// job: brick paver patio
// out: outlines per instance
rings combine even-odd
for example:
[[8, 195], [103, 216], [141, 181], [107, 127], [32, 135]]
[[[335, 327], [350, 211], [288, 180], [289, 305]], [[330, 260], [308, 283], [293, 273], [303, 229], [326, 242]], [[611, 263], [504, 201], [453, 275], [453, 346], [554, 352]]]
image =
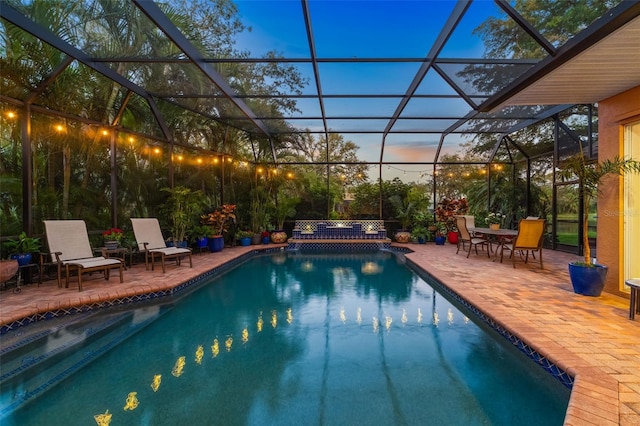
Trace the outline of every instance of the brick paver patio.
[[[503, 264], [487, 259], [486, 254], [476, 255], [455, 254], [455, 246], [396, 244], [413, 249], [406, 257], [422, 268], [501, 325], [514, 333], [536, 350], [573, 376], [575, 380], [565, 421], [566, 425], [640, 425], [640, 319], [628, 320], [629, 299], [606, 294], [596, 298], [573, 294], [567, 271], [567, 263], [577, 257], [560, 252], [544, 251], [545, 270], [540, 270], [537, 262], [528, 264], [518, 263], [514, 270], [509, 262]], [[7, 324], [38, 313], [171, 288], [254, 249], [272, 248], [276, 245], [227, 248], [218, 253], [202, 253], [194, 256], [194, 267], [169, 265], [165, 275], [158, 269], [149, 272], [140, 263], [125, 271], [125, 282], [121, 285], [115, 275], [107, 282], [98, 274], [83, 280], [84, 291], [78, 293], [77, 288], [59, 289], [54, 281], [46, 281], [41, 287], [31, 284], [23, 287], [21, 293], [13, 293], [10, 289], [0, 292], [0, 324]]]

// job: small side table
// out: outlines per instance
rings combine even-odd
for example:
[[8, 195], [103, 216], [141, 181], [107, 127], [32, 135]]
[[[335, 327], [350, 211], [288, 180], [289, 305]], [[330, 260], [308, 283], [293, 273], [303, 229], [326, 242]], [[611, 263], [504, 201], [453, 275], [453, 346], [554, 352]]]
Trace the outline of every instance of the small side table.
[[625, 284], [630, 287], [631, 292], [630, 297], [630, 302], [629, 319], [633, 320], [635, 316], [635, 313], [640, 313], [640, 279], [630, 279], [625, 281]]
[[129, 253], [129, 265], [131, 265], [132, 257], [131, 251], [125, 247], [120, 247], [113, 249], [109, 249], [105, 247], [94, 248], [94, 253], [104, 256], [106, 258], [113, 258], [118, 259], [122, 261], [124, 265], [123, 265], [125, 270], [127, 269], [126, 256]]

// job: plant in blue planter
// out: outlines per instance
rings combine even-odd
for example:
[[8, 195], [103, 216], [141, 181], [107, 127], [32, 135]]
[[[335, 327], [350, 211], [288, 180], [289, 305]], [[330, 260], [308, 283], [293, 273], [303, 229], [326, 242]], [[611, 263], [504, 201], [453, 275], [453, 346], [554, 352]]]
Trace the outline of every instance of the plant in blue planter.
[[254, 233], [250, 231], [245, 231], [241, 230], [236, 233], [236, 237], [240, 242], [241, 246], [247, 246], [251, 245], [251, 241]]
[[417, 225], [412, 229], [411, 234], [412, 239], [416, 240], [419, 244], [425, 244], [429, 231], [428, 232], [427, 228], [421, 225]]
[[41, 246], [39, 238], [28, 237], [25, 232], [21, 232], [17, 239], [8, 240], [3, 244], [10, 255], [10, 259], [17, 259], [19, 266], [30, 264], [32, 259], [32, 254], [38, 252]]
[[189, 233], [191, 236], [191, 242], [195, 244], [199, 248], [204, 248], [208, 246], [208, 238], [211, 233], [211, 228], [206, 225], [193, 226]]
[[264, 231], [261, 233], [262, 243], [265, 244], [269, 244], [270, 240], [270, 232], [268, 231]]
[[203, 216], [201, 222], [210, 228], [211, 234], [209, 237], [209, 247], [212, 252], [221, 251], [224, 247], [224, 241], [223, 234], [227, 232], [231, 224], [235, 224], [236, 218], [235, 211], [236, 205], [224, 204], [213, 212]]
[[434, 238], [436, 245], [444, 245], [446, 241], [446, 237], [445, 235], [447, 231], [447, 230], [446, 226], [444, 222], [436, 222], [434, 226], [435, 226], [435, 236]]
[[584, 262], [574, 262], [569, 265], [570, 278], [575, 293], [590, 296], [599, 296], [604, 288], [607, 272], [607, 267], [592, 262], [589, 240], [588, 230], [589, 208], [591, 201], [597, 197], [600, 183], [605, 176], [622, 176], [627, 173], [640, 173], [640, 162], [630, 159], [621, 158], [617, 156], [611, 159], [607, 159], [600, 162], [585, 158], [584, 153], [581, 149], [578, 153], [562, 161], [560, 167], [559, 177], [564, 181], [579, 180], [581, 187], [583, 210], [583, 236]]

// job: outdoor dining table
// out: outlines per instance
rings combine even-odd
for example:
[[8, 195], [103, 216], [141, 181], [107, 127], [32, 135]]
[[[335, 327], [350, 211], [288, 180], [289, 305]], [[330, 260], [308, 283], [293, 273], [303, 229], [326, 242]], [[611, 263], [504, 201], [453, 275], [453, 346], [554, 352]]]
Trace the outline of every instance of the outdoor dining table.
[[517, 236], [518, 232], [517, 230], [507, 229], [501, 228], [495, 229], [479, 227], [475, 227], [467, 229], [473, 234], [482, 234], [488, 236], [494, 236], [497, 244], [497, 247], [495, 251], [494, 262], [497, 258], [499, 249], [505, 241], [510, 240]]

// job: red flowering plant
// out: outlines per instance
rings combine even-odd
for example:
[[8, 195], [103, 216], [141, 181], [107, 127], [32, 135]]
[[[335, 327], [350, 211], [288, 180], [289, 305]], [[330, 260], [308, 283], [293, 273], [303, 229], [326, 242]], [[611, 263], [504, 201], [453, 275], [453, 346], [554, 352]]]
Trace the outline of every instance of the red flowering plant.
[[261, 233], [261, 237], [268, 237], [270, 236], [270, 232], [265, 230], [266, 231], [262, 231]]
[[463, 215], [467, 213], [469, 209], [469, 206], [466, 198], [454, 199], [444, 198], [438, 205], [435, 211], [436, 220], [445, 224], [448, 232], [455, 232], [457, 231], [455, 215]]
[[236, 219], [235, 211], [236, 205], [224, 204], [213, 212], [203, 216], [201, 222], [211, 228], [211, 236], [219, 236], [228, 231], [228, 229], [231, 223], [235, 223]]
[[122, 230], [118, 228], [110, 228], [102, 233], [103, 239], [106, 241], [116, 241], [120, 242], [121, 240], [124, 236], [123, 230]]

